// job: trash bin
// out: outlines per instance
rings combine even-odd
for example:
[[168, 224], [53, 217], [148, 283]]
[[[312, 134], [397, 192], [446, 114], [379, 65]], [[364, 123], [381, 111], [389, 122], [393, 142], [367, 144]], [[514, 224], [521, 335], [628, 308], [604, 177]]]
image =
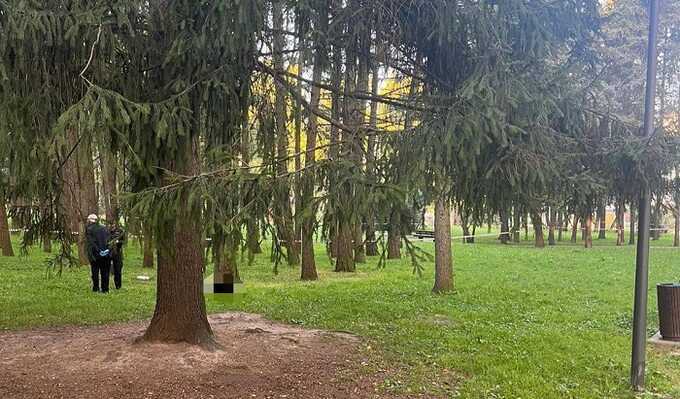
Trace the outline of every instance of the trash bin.
[[680, 342], [680, 283], [657, 284], [657, 291], [660, 333], [663, 340]]

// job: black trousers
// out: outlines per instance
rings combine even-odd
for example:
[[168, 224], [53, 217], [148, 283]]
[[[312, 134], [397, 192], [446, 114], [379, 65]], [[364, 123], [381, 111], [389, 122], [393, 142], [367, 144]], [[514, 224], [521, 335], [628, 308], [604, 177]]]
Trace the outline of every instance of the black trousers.
[[111, 260], [113, 273], [114, 277], [114, 282], [116, 289], [120, 289], [122, 286], [122, 278], [123, 258], [122, 253], [119, 252], [118, 254], [112, 256]]
[[95, 292], [100, 290], [100, 276], [101, 278], [101, 292], [105, 293], [109, 291], [109, 277], [111, 265], [111, 260], [108, 256], [104, 258], [100, 258], [91, 263], [93, 290]]

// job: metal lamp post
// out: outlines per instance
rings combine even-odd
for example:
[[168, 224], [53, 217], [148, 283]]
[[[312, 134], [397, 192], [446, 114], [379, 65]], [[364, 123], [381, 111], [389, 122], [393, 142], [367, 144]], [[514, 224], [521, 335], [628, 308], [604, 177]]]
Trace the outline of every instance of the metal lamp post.
[[[648, 288], [648, 271], [650, 228], [650, 187], [644, 186], [641, 191], [638, 216], [638, 236], [636, 260], [635, 293], [633, 323], [632, 357], [631, 366], [631, 386], [638, 391], [644, 390], [645, 380], [645, 372], [647, 308]], [[654, 117], [656, 86], [657, 62], [658, 0], [650, 0], [649, 11], [649, 30], [647, 56], [647, 72], [643, 137], [650, 137], [654, 130]]]

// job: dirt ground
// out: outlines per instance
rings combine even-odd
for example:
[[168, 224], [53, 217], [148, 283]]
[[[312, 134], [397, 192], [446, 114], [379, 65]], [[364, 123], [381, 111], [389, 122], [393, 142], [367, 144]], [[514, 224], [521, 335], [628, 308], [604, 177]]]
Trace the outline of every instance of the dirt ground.
[[91, 327], [69, 327], [0, 333], [0, 399], [32, 399], [55, 398], [73, 399], [128, 398], [387, 398], [396, 397], [380, 391], [378, 387], [388, 372], [368, 373], [363, 365], [371, 362], [357, 352], [361, 341], [353, 335], [303, 329], [272, 322], [257, 315], [241, 313], [212, 315], [210, 319], [218, 341], [223, 347], [222, 351], [209, 352], [184, 344], [135, 344], [134, 339], [142, 334], [146, 323], [142, 322]]

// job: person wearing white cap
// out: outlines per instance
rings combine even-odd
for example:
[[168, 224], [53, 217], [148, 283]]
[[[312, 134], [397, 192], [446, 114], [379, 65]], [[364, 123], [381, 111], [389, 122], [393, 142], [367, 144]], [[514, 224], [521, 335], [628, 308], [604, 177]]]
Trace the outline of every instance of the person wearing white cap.
[[110, 258], [110, 251], [108, 247], [109, 237], [109, 231], [103, 226], [98, 223], [98, 218], [96, 214], [91, 214], [87, 217], [86, 238], [86, 252], [91, 266], [93, 290], [93, 292], [100, 292], [100, 276], [101, 278], [101, 292], [106, 294], [109, 290]]

